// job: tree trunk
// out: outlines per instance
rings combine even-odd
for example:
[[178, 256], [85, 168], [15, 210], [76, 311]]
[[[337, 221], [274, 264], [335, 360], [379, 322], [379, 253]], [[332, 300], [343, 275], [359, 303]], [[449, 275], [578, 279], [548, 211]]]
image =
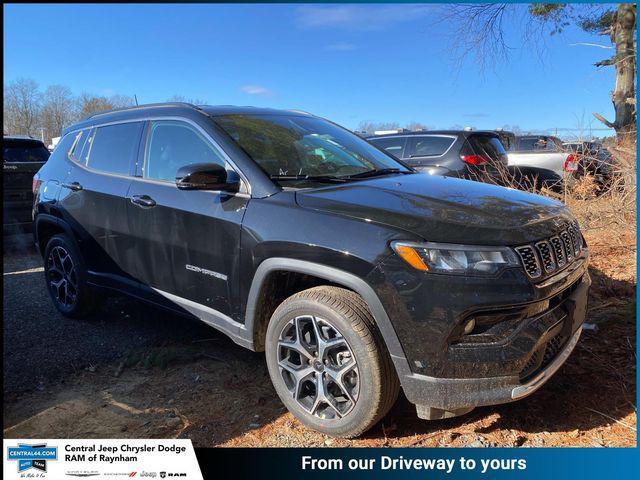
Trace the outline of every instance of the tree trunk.
[[630, 134], [635, 134], [636, 124], [635, 85], [636, 55], [635, 47], [636, 5], [628, 3], [618, 4], [616, 17], [611, 32], [612, 40], [616, 47], [615, 63], [616, 71], [616, 79], [615, 88], [612, 94], [612, 99], [615, 110], [615, 119], [613, 125], [620, 140], [626, 139]]

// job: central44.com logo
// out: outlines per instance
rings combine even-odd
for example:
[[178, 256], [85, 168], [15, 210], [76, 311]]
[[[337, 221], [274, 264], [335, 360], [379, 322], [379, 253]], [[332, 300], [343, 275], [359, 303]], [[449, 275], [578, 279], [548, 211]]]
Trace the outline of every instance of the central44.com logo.
[[52, 461], [57, 460], [57, 447], [49, 446], [45, 444], [39, 444], [35, 445], [29, 444], [19, 444], [15, 447], [8, 447], [7, 452], [7, 461], [17, 461], [18, 473], [33, 469], [38, 470], [43, 472], [47, 472], [47, 461]]

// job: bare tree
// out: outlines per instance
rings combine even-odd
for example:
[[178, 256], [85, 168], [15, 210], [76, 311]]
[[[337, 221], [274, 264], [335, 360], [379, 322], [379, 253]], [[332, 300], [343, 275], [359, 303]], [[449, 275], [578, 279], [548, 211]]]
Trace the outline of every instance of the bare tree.
[[[598, 62], [595, 66], [615, 66], [616, 72], [616, 78], [615, 87], [612, 93], [612, 100], [615, 111], [615, 119], [612, 123], [597, 113], [593, 115], [608, 126], [615, 129], [618, 134], [626, 135], [635, 131], [636, 117], [636, 98], [635, 93], [636, 75], [636, 36], [637, 8], [635, 4], [618, 4], [615, 14], [610, 17], [602, 17], [602, 21], [593, 23], [594, 28], [607, 26], [600, 33], [609, 35], [611, 42], [616, 46], [615, 55], [611, 58]], [[589, 24], [583, 24], [583, 27], [589, 27]]]
[[41, 121], [45, 139], [49, 139], [59, 136], [63, 128], [72, 123], [75, 118], [75, 109], [76, 103], [72, 93], [68, 87], [60, 85], [53, 85], [46, 88], [43, 98]]
[[114, 107], [105, 96], [96, 96], [91, 94], [83, 93], [78, 99], [78, 116], [80, 119], [85, 118], [100, 112], [112, 110]]
[[384, 122], [360, 121], [356, 130], [359, 132], [365, 132], [370, 135], [374, 134], [375, 131], [396, 130], [403, 128], [411, 131], [430, 130], [434, 128], [434, 127], [415, 121], [410, 122], [403, 127], [402, 128], [399, 122]]
[[168, 99], [166, 100], [169, 102], [176, 102], [189, 103], [193, 105], [205, 105], [209, 103], [208, 101], [202, 99], [190, 97], [186, 97], [182, 95], [174, 95]]
[[408, 123], [405, 127], [407, 130], [414, 131], [429, 130], [434, 128], [420, 122], [414, 121]]
[[459, 4], [446, 6], [442, 19], [452, 26], [451, 36], [460, 61], [471, 55], [483, 68], [508, 59], [511, 52], [515, 47], [508, 44], [504, 35], [505, 24], [516, 25], [521, 34], [520, 48], [543, 48], [545, 35], [561, 34], [568, 25], [575, 24], [587, 32], [608, 36], [616, 51], [612, 58], [596, 63], [597, 67], [616, 66], [616, 81], [612, 96], [616, 117], [612, 123], [598, 114], [593, 115], [611, 128], [615, 129], [619, 138], [635, 131], [636, 113], [635, 97], [636, 37], [636, 5], [627, 2], [616, 6], [591, 4], [559, 4], [535, 3], [527, 4]]
[[365, 121], [361, 121], [358, 126], [357, 130], [368, 134], [372, 134], [376, 131], [383, 130], [393, 130], [402, 128], [398, 122], [381, 122]]
[[362, 121], [358, 124], [357, 131], [361, 132], [365, 132], [368, 134], [372, 134], [376, 130], [374, 122], [368, 121]]
[[117, 94], [109, 97], [108, 102], [115, 108], [123, 108], [133, 106], [137, 103], [134, 98], [126, 95]]
[[48, 86], [44, 93], [40, 92], [38, 84], [34, 80], [21, 78], [4, 85], [4, 92], [3, 114], [4, 134], [19, 134], [28, 135], [39, 138], [42, 136], [44, 141], [48, 142], [54, 137], [59, 136], [64, 128], [73, 122], [98, 112], [131, 106], [135, 104], [134, 98], [126, 95], [113, 95], [109, 97], [85, 93], [76, 98], [68, 87], [61, 85], [54, 85]]
[[460, 63], [470, 56], [474, 57], [482, 69], [508, 59], [510, 49], [503, 34], [505, 20], [513, 20], [515, 11], [512, 5], [506, 4], [451, 4], [446, 6], [442, 21], [455, 27], [449, 30], [450, 40], [457, 53], [457, 59]]
[[20, 78], [4, 87], [4, 105], [3, 120], [5, 123], [5, 130], [10, 134], [18, 134], [36, 136], [38, 135], [38, 121], [41, 110], [41, 106], [42, 96], [38, 89], [38, 85], [34, 80], [28, 79]]
[[3, 135], [9, 135], [15, 132], [15, 115], [16, 105], [15, 99], [12, 98], [9, 89], [6, 84], [3, 89]]
[[78, 104], [79, 118], [85, 118], [94, 114], [115, 109], [135, 105], [135, 100], [131, 97], [120, 95], [116, 95], [109, 97], [92, 95], [92, 94], [83, 93], [78, 100]]
[[502, 130], [514, 133], [515, 135], [519, 135], [523, 134], [523, 131], [519, 125], [515, 124], [511, 125], [510, 124], [506, 124], [501, 127], [503, 129]]

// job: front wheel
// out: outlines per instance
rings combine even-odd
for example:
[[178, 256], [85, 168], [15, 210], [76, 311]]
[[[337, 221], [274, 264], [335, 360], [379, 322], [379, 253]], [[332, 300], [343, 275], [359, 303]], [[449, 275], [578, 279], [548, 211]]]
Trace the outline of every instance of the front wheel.
[[386, 348], [367, 306], [360, 296], [351, 291], [335, 287], [315, 287], [291, 296], [276, 309], [268, 326], [266, 342], [266, 353], [268, 369], [277, 393], [292, 414], [308, 427], [329, 435], [340, 437], [355, 437], [367, 431], [387, 413], [398, 397], [399, 383]]

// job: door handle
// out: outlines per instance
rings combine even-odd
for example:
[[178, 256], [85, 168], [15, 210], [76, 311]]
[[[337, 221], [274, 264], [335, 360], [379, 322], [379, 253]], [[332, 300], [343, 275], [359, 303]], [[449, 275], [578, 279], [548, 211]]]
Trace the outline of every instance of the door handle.
[[71, 182], [73, 183], [64, 183], [63, 182], [62, 187], [69, 189], [73, 191], [79, 191], [83, 189], [82, 185], [80, 183], [76, 182]]
[[147, 207], [152, 207], [156, 205], [156, 201], [147, 195], [133, 195], [130, 199], [132, 203], [142, 206]]

